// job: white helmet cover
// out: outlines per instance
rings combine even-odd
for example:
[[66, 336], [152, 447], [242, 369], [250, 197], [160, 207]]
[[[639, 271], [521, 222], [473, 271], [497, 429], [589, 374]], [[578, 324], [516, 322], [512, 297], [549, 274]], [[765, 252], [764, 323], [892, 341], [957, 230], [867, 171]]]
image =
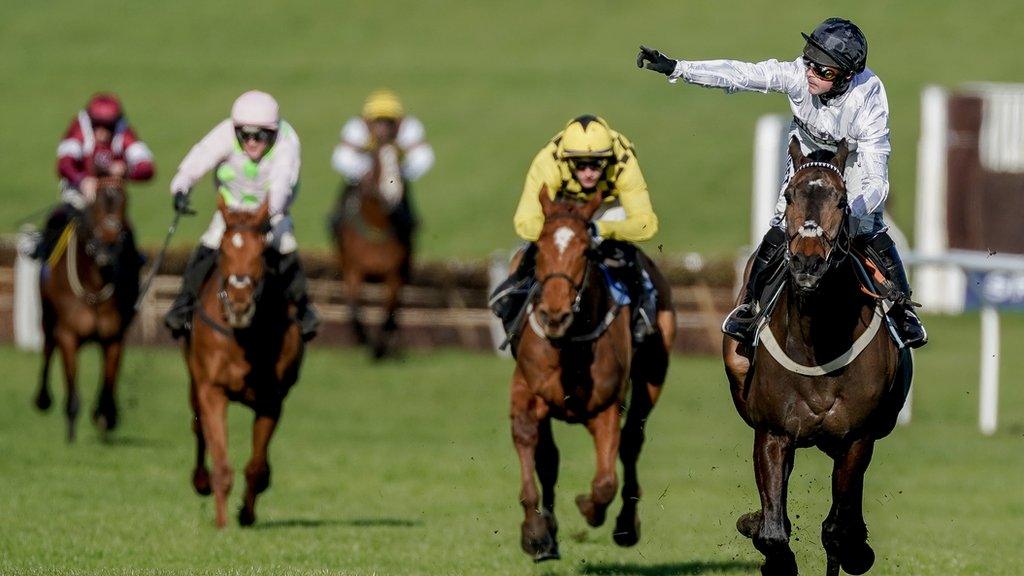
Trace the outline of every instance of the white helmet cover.
[[232, 106], [231, 119], [236, 126], [253, 126], [277, 130], [279, 126], [279, 107], [277, 101], [270, 95], [264, 92], [256, 90], [251, 90], [238, 97]]

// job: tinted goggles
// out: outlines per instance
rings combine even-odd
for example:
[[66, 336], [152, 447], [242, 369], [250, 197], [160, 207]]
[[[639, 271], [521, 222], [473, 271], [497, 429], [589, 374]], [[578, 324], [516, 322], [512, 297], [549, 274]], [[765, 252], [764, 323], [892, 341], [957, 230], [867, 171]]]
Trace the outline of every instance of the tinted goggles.
[[804, 63], [811, 71], [815, 76], [822, 80], [832, 82], [838, 77], [840, 73], [837, 69], [822, 65], [805, 57], [803, 59]]
[[608, 166], [608, 160], [603, 158], [580, 158], [569, 161], [574, 171], [579, 171], [589, 169], [602, 171]]
[[252, 140], [265, 143], [271, 141], [275, 135], [275, 131], [264, 128], [242, 126], [235, 129], [236, 138], [242, 143]]

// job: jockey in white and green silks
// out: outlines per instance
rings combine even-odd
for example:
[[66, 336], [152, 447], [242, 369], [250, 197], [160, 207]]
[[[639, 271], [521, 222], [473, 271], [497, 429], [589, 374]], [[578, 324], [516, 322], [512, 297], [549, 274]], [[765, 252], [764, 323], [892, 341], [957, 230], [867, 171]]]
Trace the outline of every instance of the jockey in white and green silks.
[[[271, 217], [268, 261], [269, 271], [281, 274], [288, 298], [296, 304], [304, 338], [310, 339], [315, 334], [319, 321], [306, 295], [306, 282], [296, 253], [297, 247], [289, 209], [298, 189], [301, 162], [299, 137], [289, 123], [280, 118], [278, 105], [272, 96], [263, 92], [249, 91], [239, 97], [233, 105], [230, 118], [221, 122], [193, 147], [182, 161], [170, 185], [176, 211], [188, 211], [190, 190], [206, 174], [213, 171], [216, 190], [232, 208], [251, 211], [267, 200]], [[183, 276], [182, 290], [164, 321], [176, 336], [184, 335], [190, 328], [191, 313], [201, 285], [214, 265], [225, 226], [223, 218], [217, 211], [189, 261]]]

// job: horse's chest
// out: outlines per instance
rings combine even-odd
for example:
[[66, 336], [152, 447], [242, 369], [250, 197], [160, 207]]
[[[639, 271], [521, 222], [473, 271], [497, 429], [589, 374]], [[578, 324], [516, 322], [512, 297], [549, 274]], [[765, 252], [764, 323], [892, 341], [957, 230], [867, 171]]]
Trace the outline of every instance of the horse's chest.
[[71, 329], [83, 339], [106, 340], [116, 337], [121, 332], [121, 316], [115, 310], [103, 311], [80, 303], [73, 311], [62, 319]]
[[579, 421], [586, 420], [594, 414], [600, 412], [609, 405], [619, 400], [620, 387], [605, 379], [596, 379], [589, 373], [576, 373], [560, 370], [555, 370], [545, 375], [535, 388], [537, 394], [545, 400], [554, 415], [567, 421]]

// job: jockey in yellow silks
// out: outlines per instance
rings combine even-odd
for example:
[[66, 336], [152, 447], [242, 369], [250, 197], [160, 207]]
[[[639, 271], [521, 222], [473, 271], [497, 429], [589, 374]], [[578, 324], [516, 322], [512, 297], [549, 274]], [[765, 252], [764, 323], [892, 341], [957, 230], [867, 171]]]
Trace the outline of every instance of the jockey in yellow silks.
[[533, 282], [536, 247], [533, 243], [540, 235], [545, 220], [539, 198], [540, 190], [546, 185], [553, 199], [567, 198], [585, 201], [597, 192], [603, 195], [604, 201], [590, 225], [594, 245], [615, 278], [623, 284], [633, 305], [639, 338], [651, 332], [655, 316], [653, 288], [645, 270], [640, 252], [632, 243], [649, 240], [657, 232], [658, 223], [633, 145], [627, 138], [610, 128], [604, 119], [590, 115], [583, 115], [572, 120], [533, 158], [513, 221], [517, 235], [529, 242], [515, 271], [492, 294], [491, 307], [509, 329], [513, 329]]

